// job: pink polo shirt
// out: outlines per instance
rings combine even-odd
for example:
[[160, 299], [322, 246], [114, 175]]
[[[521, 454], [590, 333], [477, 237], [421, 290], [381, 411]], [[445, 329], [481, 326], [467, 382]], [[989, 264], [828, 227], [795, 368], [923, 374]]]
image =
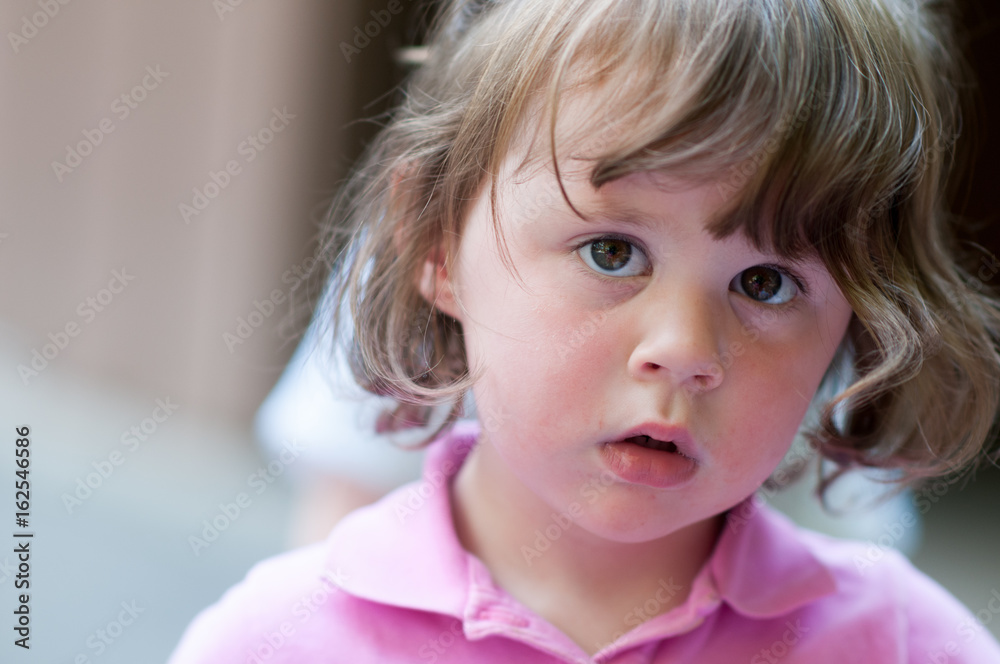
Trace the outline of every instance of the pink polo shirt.
[[989, 664], [1000, 663], [1000, 647], [979, 621], [1000, 620], [1000, 593], [976, 616], [897, 553], [803, 531], [769, 508], [749, 501], [733, 510], [712, 555], [696, 577], [684, 605], [649, 619], [676, 588], [669, 579], [650, 589], [650, 599], [623, 618], [623, 635], [590, 657], [567, 636], [495, 585], [483, 563], [462, 548], [454, 532], [448, 486], [479, 433], [476, 425], [463, 423], [431, 445], [422, 481], [401, 488], [374, 505], [356, 511], [340, 523], [325, 542], [264, 560], [215, 604], [194, 618], [169, 664], [377, 663], [428, 662], [501, 664], [554, 662], [748, 664]]

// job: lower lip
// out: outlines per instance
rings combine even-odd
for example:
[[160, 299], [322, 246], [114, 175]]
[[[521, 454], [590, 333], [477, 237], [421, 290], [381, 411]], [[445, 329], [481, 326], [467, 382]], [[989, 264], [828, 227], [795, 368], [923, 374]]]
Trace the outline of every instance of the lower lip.
[[608, 469], [625, 482], [644, 485], [656, 488], [667, 488], [676, 487], [686, 483], [694, 476], [697, 470], [697, 461], [677, 453], [650, 449], [630, 442], [620, 441], [601, 445], [601, 455]]

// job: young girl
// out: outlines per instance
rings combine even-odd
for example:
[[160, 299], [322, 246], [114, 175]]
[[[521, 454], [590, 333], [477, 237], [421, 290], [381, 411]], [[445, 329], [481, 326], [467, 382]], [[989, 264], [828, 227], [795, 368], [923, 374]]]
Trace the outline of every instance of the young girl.
[[863, 466], [892, 469], [901, 486], [967, 468], [984, 455], [998, 405], [1000, 314], [979, 281], [959, 267], [945, 209], [944, 188], [958, 125], [948, 18], [920, 0], [453, 0], [445, 5], [424, 64], [334, 213], [337, 295], [329, 310], [332, 320], [349, 303], [353, 370], [368, 389], [408, 407], [450, 402], [455, 420], [465, 391], [472, 390], [479, 422], [447, 425], [430, 450], [422, 480], [346, 517], [325, 542], [263, 562], [190, 626], [172, 662], [708, 662], [857, 663], [1000, 662], [1000, 648], [982, 625], [994, 609], [973, 614], [898, 554], [799, 530], [753, 498], [779, 465], [799, 432], [827, 462], [825, 487], [841, 473]]

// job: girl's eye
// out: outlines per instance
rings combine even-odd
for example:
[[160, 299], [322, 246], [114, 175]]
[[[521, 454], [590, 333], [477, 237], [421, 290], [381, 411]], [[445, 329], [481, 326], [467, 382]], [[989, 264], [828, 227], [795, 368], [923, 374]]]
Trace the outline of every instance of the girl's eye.
[[648, 272], [648, 260], [642, 250], [627, 240], [615, 237], [602, 237], [587, 243], [578, 249], [578, 253], [586, 265], [600, 274], [619, 277], [639, 276]]
[[732, 280], [731, 287], [735, 291], [745, 295], [758, 302], [768, 304], [784, 304], [793, 299], [799, 291], [793, 280], [778, 270], [767, 266], [755, 266], [740, 273]]

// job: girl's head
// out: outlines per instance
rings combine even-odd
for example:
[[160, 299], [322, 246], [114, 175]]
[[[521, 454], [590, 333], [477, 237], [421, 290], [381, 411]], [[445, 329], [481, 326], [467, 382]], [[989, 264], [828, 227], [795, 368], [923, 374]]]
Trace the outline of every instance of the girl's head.
[[[454, 403], [473, 385], [485, 430], [514, 432], [524, 423], [576, 415], [551, 411], [585, 403], [591, 422], [574, 433], [599, 439], [651, 421], [679, 423], [713, 437], [768, 442], [767, 463], [773, 469], [823, 378], [820, 426], [807, 434], [822, 454], [840, 464], [894, 467], [910, 480], [951, 470], [978, 456], [998, 405], [997, 307], [958, 265], [943, 194], [958, 126], [953, 48], [947, 37], [948, 16], [917, 0], [455, 0], [447, 3], [432, 34], [427, 61], [408, 83], [405, 98], [345, 191], [334, 214], [338, 302], [349, 302], [353, 319], [352, 360], [362, 385], [405, 403]], [[759, 484], [763, 466], [743, 469]], [[514, 386], [511, 375], [524, 375], [520, 395]], [[595, 371], [586, 381], [588, 353]]]

